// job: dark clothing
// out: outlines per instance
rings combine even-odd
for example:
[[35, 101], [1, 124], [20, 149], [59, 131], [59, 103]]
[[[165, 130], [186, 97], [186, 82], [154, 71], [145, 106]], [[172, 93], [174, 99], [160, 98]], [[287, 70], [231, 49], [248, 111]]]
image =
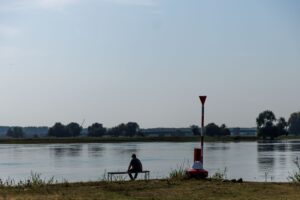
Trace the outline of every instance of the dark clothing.
[[[131, 180], [135, 180], [137, 178], [138, 174], [139, 171], [130, 169], [129, 171], [128, 169], [128, 173]], [[134, 177], [133, 178], [132, 173], [134, 173]]]
[[[131, 180], [135, 180], [137, 178], [138, 174], [138, 172], [142, 172], [142, 164], [140, 160], [136, 158], [132, 158], [132, 159], [129, 165], [128, 173], [130, 177]], [[131, 173], [135, 173], [134, 178]]]
[[131, 172], [141, 172], [142, 170], [142, 164], [140, 160], [136, 158], [132, 158], [131, 162], [130, 163], [131, 168], [130, 169]]

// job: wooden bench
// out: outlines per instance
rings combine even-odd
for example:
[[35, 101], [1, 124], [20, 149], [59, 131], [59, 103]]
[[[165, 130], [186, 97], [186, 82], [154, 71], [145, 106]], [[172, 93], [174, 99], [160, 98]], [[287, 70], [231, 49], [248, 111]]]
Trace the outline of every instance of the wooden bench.
[[[128, 174], [128, 172], [107, 172], [108, 176], [108, 178], [107, 176], [108, 180], [112, 181], [113, 180], [113, 176], [115, 175], [119, 175]], [[150, 176], [150, 171], [146, 170], [139, 172], [136, 173], [144, 173], [144, 176], [145, 180], [149, 180]]]

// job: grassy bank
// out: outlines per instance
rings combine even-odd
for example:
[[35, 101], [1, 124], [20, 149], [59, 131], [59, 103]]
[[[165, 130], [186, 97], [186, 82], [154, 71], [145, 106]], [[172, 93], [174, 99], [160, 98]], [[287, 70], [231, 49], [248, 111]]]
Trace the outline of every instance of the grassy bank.
[[277, 200], [285, 199], [296, 200], [300, 199], [300, 185], [289, 183], [254, 183], [249, 182], [243, 183], [236, 183], [216, 181], [200, 180], [150, 180], [152, 181], [116, 182], [109, 183], [107, 182], [69, 183], [32, 187], [0, 187], [0, 199], [20, 199], [24, 200], [29, 199], [46, 199], [50, 200], [59, 199], [94, 199], [127, 200], [132, 199], [147, 200], [154, 199], [158, 200], [162, 199], [167, 200], [183, 200], [216, 199], [224, 199], [222, 200], [237, 199]]
[[[191, 137], [87, 137], [65, 138], [31, 138], [25, 139], [27, 138], [18, 139], [4, 138], [0, 139], [0, 144], [38, 144], [43, 143], [47, 144], [56, 143], [106, 143], [129, 142], [193, 142], [200, 141], [200, 137], [196, 137], [195, 136]], [[239, 137], [237, 136], [233, 137], [227, 136], [229, 137], [209, 137], [205, 136], [205, 142], [216, 142], [221, 141], [219, 142], [225, 141], [223, 142], [236, 141], [257, 141], [258, 137]]]

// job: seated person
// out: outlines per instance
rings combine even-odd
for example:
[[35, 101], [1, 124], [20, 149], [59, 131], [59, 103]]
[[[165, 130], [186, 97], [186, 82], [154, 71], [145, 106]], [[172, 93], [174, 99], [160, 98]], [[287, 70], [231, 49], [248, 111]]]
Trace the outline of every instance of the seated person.
[[[127, 171], [131, 180], [135, 180], [137, 178], [138, 172], [142, 172], [142, 165], [141, 161], [137, 158], [135, 154], [132, 154], [132, 158], [128, 168], [128, 171]], [[133, 178], [132, 173], [136, 173], [135, 174]]]

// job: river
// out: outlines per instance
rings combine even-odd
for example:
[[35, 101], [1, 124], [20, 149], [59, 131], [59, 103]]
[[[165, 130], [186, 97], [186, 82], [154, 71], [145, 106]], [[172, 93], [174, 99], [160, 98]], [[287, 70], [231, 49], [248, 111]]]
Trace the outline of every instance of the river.
[[[127, 169], [131, 154], [135, 152], [142, 162], [145, 170], [146, 169], [151, 171], [150, 178], [162, 178], [167, 177], [172, 169], [183, 167], [191, 166], [193, 161], [193, 149], [200, 144], [193, 142], [137, 142], [129, 143], [102, 143], [80, 144], [0, 144], [0, 177], [2, 180], [13, 179], [17, 181], [29, 178], [31, 172], [41, 173], [43, 178], [47, 178], [53, 177], [59, 181], [67, 180], [71, 182], [78, 181], [101, 180], [107, 171], [123, 171]], [[273, 181], [286, 182], [288, 176], [296, 170], [296, 165], [292, 162], [298, 157], [300, 157], [300, 140], [292, 141], [280, 141], [264, 143], [256, 142], [223, 142], [205, 143], [204, 154], [204, 168], [209, 171], [210, 176], [219, 170], [223, 171], [226, 167], [226, 174], [228, 179], [239, 178], [249, 181]]]

